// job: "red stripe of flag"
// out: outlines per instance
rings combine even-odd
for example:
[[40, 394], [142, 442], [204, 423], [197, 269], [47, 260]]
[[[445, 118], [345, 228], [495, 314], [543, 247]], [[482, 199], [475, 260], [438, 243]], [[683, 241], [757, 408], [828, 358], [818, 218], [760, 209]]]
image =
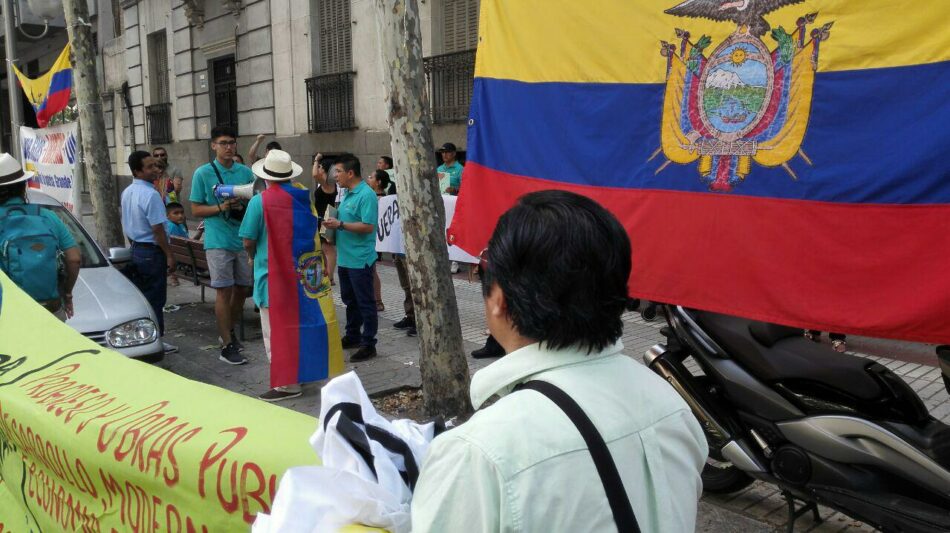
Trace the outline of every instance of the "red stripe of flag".
[[[271, 386], [281, 386], [299, 383], [300, 338], [298, 333], [299, 315], [299, 295], [295, 260], [292, 247], [293, 241], [286, 233], [283, 238], [271, 238], [268, 233], [268, 283], [269, 315], [271, 327]], [[293, 198], [280, 187], [269, 186], [263, 193], [265, 223], [270, 233], [270, 228], [286, 227], [293, 216]]]
[[[448, 238], [472, 254], [484, 248], [494, 227], [485, 220], [495, 220], [523, 195], [533, 191], [557, 188], [589, 196], [615, 214], [628, 230], [633, 248], [633, 269], [629, 284], [632, 296], [804, 328], [939, 343], [950, 343], [950, 274], [950, 222], [942, 205], [852, 204], [760, 198], [699, 193], [579, 186], [504, 173], [469, 162], [466, 166], [463, 185]], [[832, 250], [832, 256], [815, 257], [814, 250]], [[938, 317], [923, 323], [918, 317]]]

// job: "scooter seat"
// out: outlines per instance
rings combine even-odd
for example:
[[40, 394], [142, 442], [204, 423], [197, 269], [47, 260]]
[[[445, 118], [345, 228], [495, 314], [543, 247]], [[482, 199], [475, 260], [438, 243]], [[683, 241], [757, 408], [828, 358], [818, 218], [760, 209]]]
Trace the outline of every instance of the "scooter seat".
[[875, 361], [833, 351], [829, 346], [817, 344], [803, 337], [803, 330], [704, 311], [692, 311], [700, 325], [731, 357], [758, 378], [771, 383], [794, 380], [815, 382], [863, 400], [873, 400], [885, 393], [878, 381], [865, 369]]

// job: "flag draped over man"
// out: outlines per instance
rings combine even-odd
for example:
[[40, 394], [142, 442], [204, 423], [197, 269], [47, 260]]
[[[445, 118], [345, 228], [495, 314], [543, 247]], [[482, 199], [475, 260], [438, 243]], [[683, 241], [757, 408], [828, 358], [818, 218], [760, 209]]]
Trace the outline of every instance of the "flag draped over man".
[[25, 93], [36, 113], [37, 122], [40, 128], [45, 128], [52, 117], [61, 111], [68, 105], [72, 86], [72, 69], [70, 61], [70, 54], [71, 46], [67, 44], [49, 71], [36, 79], [30, 79], [15, 66], [14, 71]]
[[950, 168], [943, 159], [950, 150], [950, 103], [943, 88], [950, 84], [950, 35], [935, 22], [947, 18], [947, 0], [896, 3], [890, 0], [674, 0], [522, 1], [483, 0], [464, 179], [448, 239], [473, 254], [485, 246], [496, 219], [525, 192], [557, 187], [588, 195], [615, 213], [629, 231], [633, 245], [632, 294], [638, 297], [812, 329], [932, 342], [950, 342]]
[[296, 183], [282, 183], [277, 186], [272, 185], [262, 193], [263, 209], [268, 237], [267, 241], [271, 336], [271, 386], [275, 387], [321, 380], [343, 372], [343, 355], [330, 288], [330, 282], [324, 271], [324, 263], [318, 235], [319, 219], [314, 215], [308, 188]]

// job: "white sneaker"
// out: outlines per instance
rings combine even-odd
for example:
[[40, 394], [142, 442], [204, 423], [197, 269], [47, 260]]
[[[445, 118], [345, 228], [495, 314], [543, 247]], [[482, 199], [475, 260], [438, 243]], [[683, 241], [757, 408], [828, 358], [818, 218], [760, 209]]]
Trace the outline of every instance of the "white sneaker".
[[165, 342], [162, 342], [162, 343], [164, 354], [170, 354], [179, 352], [179, 347]]
[[459, 266], [458, 262], [452, 260], [450, 268], [450, 273], [455, 274], [459, 272]]

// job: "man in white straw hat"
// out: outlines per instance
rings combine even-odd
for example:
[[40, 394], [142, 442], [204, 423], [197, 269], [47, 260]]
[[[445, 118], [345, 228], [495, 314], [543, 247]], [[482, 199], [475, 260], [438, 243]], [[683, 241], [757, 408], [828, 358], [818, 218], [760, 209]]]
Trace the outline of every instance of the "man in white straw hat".
[[[74, 238], [65, 225], [52, 211], [37, 205], [28, 204], [26, 194], [27, 182], [34, 174], [24, 171], [19, 162], [7, 153], [0, 153], [0, 267], [16, 284], [52, 313], [61, 312], [67, 319], [73, 316], [72, 291], [78, 277], [81, 264], [81, 253]], [[60, 281], [60, 270], [65, 270], [64, 281]]]
[[260, 309], [260, 313], [265, 350], [270, 366], [270, 389], [259, 396], [263, 401], [275, 402], [301, 396], [300, 383], [328, 378], [330, 333], [325, 316], [318, 299], [329, 290], [329, 278], [323, 275], [323, 260], [318, 237], [319, 223], [311, 203], [309, 190], [293, 181], [301, 172], [301, 166], [291, 161], [291, 156], [285, 151], [273, 149], [251, 166], [254, 174], [266, 182], [267, 190], [251, 198], [239, 232], [248, 255], [252, 258], [254, 274], [253, 299]]

